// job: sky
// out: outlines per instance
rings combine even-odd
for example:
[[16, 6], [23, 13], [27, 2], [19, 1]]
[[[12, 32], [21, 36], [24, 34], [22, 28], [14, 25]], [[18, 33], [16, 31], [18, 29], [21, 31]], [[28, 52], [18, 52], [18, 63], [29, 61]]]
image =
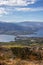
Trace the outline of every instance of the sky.
[[17, 22], [30, 21], [39, 22], [43, 22], [43, 0], [0, 0], [0, 21], [7, 22]]

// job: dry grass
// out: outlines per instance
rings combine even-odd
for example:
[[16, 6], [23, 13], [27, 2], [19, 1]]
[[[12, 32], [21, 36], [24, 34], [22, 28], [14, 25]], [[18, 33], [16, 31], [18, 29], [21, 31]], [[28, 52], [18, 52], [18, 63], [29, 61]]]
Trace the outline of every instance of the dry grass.
[[43, 61], [34, 61], [24, 60], [18, 59], [12, 60], [8, 59], [10, 60], [6, 60], [0, 61], [0, 63], [3, 65], [43, 65]]

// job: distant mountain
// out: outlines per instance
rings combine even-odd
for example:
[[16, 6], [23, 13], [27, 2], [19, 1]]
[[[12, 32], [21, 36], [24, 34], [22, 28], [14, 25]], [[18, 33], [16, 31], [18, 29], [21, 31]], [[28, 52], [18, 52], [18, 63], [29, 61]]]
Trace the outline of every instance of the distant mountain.
[[0, 22], [0, 34], [10, 34], [15, 35], [28, 34], [32, 34], [41, 29], [43, 29], [43, 22], [32, 22], [24, 21], [26, 22], [14, 23], [10, 23]]

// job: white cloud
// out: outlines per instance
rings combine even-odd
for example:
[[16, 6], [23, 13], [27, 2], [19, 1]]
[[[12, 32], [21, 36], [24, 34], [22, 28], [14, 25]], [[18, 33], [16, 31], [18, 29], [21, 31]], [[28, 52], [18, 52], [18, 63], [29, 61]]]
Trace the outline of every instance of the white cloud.
[[37, 1], [35, 0], [0, 0], [0, 5], [4, 5], [13, 6], [26, 6], [30, 4], [33, 4]]
[[30, 8], [15, 8], [16, 11], [30, 11], [32, 9]]
[[7, 14], [7, 11], [3, 8], [1, 6], [0, 10], [0, 14], [2, 17], [3, 14]]
[[[40, 8], [29, 8], [21, 7], [23, 8], [19, 7], [14, 7], [17, 6], [27, 6], [31, 4], [33, 4], [38, 0], [0, 0], [0, 7], [1, 5], [0, 10], [0, 16], [4, 15], [2, 14], [6, 14], [6, 15], [10, 13], [10, 14], [14, 12], [15, 11], [24, 11], [24, 12], [28, 11], [32, 12], [33, 11], [43, 11], [43, 8], [38, 7]], [[5, 7], [3, 6], [2, 8], [2, 4], [3, 5], [7, 6], [6, 5], [10, 7]]]
[[23, 12], [30, 11], [30, 12], [37, 11], [43, 11], [43, 8], [39, 7], [37, 8], [15, 8], [16, 11], [25, 11]]
[[25, 12], [32, 12], [39, 11], [43, 11], [43, 8], [37, 7], [39, 8], [24, 8], [26, 7], [22, 8], [17, 7], [11, 8], [6, 8], [8, 9], [1, 7], [0, 8], [0, 18], [2, 15], [6, 15], [11, 14], [16, 12], [14, 11], [18, 11], [22, 12], [20, 11]]

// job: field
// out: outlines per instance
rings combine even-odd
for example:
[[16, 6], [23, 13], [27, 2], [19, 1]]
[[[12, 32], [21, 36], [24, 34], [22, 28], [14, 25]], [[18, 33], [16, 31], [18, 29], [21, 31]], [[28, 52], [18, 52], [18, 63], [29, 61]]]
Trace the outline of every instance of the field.
[[13, 42], [7, 42], [3, 43], [5, 42], [0, 42], [0, 65], [43, 65], [43, 38], [29, 38], [25, 40], [20, 40]]

